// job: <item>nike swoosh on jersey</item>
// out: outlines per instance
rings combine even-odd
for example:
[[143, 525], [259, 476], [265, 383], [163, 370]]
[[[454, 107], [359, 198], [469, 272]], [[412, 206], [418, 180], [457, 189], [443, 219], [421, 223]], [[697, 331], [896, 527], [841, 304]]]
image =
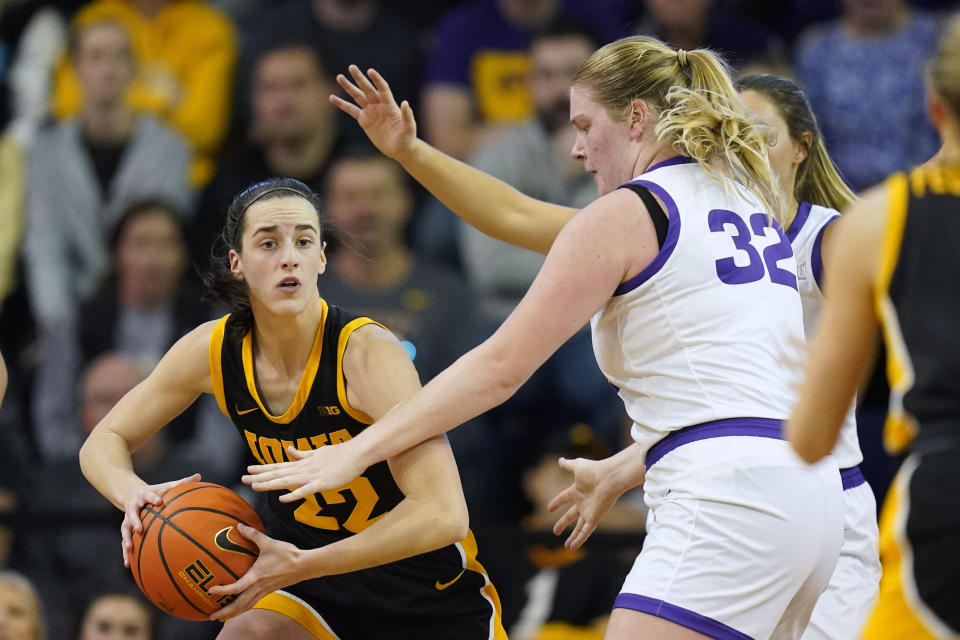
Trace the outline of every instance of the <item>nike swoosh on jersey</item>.
[[465, 572], [465, 568], [453, 579], [446, 583], [442, 583], [438, 581], [435, 584], [436, 590], [441, 591], [446, 589], [458, 581], [462, 576]]
[[244, 410], [240, 410], [238, 406], [236, 404], [235, 407], [237, 415], [244, 415], [258, 410], [259, 408], [260, 407], [255, 407], [248, 409]]
[[259, 556], [257, 553], [229, 539], [229, 534], [233, 527], [231, 526], [223, 529], [218, 532], [215, 537], [215, 544], [221, 549], [227, 551], [251, 556], [255, 558]]

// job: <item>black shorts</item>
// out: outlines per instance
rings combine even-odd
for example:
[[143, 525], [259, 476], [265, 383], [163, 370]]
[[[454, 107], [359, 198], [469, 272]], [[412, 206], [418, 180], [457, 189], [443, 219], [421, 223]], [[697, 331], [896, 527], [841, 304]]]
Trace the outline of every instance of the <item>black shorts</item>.
[[431, 552], [379, 567], [302, 582], [269, 595], [257, 603], [255, 608], [275, 611], [287, 615], [323, 640], [369, 640], [379, 638], [422, 640], [426, 638], [469, 640], [507, 639], [500, 618], [500, 602], [496, 591], [476, 557], [476, 547], [471, 533], [463, 542]]

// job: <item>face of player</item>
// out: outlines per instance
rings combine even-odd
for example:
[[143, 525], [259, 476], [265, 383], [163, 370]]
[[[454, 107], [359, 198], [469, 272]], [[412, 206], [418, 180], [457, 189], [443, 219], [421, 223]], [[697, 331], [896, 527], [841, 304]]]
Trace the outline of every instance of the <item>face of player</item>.
[[120, 25], [108, 22], [91, 25], [79, 34], [75, 54], [75, 68], [84, 92], [84, 99], [91, 105], [105, 105], [114, 104], [122, 100], [127, 86], [133, 77], [134, 69], [133, 55], [127, 34]]
[[630, 124], [626, 121], [615, 120], [606, 108], [593, 100], [588, 90], [575, 86], [570, 91], [570, 119], [576, 131], [576, 139], [571, 153], [574, 158], [582, 162], [586, 171], [593, 174], [599, 196], [603, 196], [633, 178], [636, 160], [633, 156], [632, 141], [630, 135]]
[[37, 605], [30, 596], [13, 585], [7, 584], [0, 584], [0, 638], [7, 640], [35, 640], [38, 636]]
[[332, 167], [327, 182], [327, 206], [337, 227], [347, 232], [361, 244], [361, 249], [375, 256], [392, 246], [403, 243], [403, 230], [412, 212], [413, 204], [412, 195], [403, 181], [402, 170], [390, 160], [383, 158], [341, 160]]
[[125, 303], [145, 307], [153, 307], [173, 300], [187, 264], [187, 250], [179, 227], [169, 213], [159, 209], [142, 213], [128, 223], [118, 241], [116, 255], [121, 296]]
[[740, 95], [745, 106], [761, 122], [771, 127], [772, 133], [768, 141], [768, 151], [770, 164], [778, 176], [781, 188], [786, 195], [793, 195], [796, 177], [799, 166], [807, 156], [806, 146], [795, 140], [790, 136], [789, 129], [787, 124], [774, 104], [761, 93], [753, 91], [746, 91]]
[[299, 313], [319, 297], [315, 279], [326, 270], [326, 258], [320, 236], [319, 217], [310, 202], [299, 196], [272, 198], [256, 202], [245, 211], [240, 252], [232, 249], [229, 255], [232, 273], [246, 281], [254, 309], [259, 305], [271, 312], [282, 315]]
[[332, 111], [328, 99], [331, 90], [315, 55], [307, 49], [276, 50], [265, 55], [255, 68], [253, 84], [253, 130], [256, 137], [264, 143], [274, 142], [289, 143], [308, 135], [313, 129], [323, 126], [325, 121], [332, 122]]
[[151, 640], [151, 635], [149, 614], [145, 606], [128, 597], [118, 596], [107, 596], [96, 601], [90, 608], [83, 620], [79, 640]]

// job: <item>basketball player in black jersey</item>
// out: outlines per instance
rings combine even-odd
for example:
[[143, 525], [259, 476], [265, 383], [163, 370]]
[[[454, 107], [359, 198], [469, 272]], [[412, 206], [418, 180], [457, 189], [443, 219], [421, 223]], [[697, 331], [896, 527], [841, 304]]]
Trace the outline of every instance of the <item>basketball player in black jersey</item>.
[[[252, 186], [233, 199], [222, 236], [229, 260], [208, 276], [210, 286], [235, 312], [192, 330], [172, 347], [148, 378], [124, 397], [93, 431], [79, 454], [87, 480], [126, 514], [121, 531], [124, 563], [128, 565], [132, 531], [140, 529], [139, 510], [146, 504], [161, 504], [160, 491], [199, 475], [150, 487], [131, 471], [130, 453], [204, 393], [211, 393], [249, 447], [252, 462], [265, 463], [298, 459], [299, 452], [350, 439], [420, 387], [418, 376], [404, 347], [390, 332], [373, 321], [332, 306], [320, 297], [316, 283], [326, 266], [318, 197], [296, 179], [274, 179]], [[219, 640], [246, 638], [322, 639], [415, 638], [489, 639], [506, 637], [500, 622], [498, 597], [476, 557], [476, 544], [467, 527], [467, 512], [453, 456], [445, 439], [438, 436], [369, 469], [342, 488], [308, 496], [303, 500], [282, 503], [272, 491], [260, 511], [268, 535], [242, 526], [239, 532], [260, 547], [259, 559], [235, 584], [208, 589], [213, 596], [236, 596], [212, 618], [226, 621]]]
[[860, 636], [865, 640], [960, 638], [960, 395], [960, 252], [960, 81], [960, 18], [958, 14], [947, 25], [938, 52], [930, 62], [928, 112], [942, 139], [942, 149], [929, 163], [906, 174], [896, 174], [868, 193], [839, 221], [818, 338], [813, 346], [805, 385], [788, 426], [788, 435], [801, 457], [813, 462], [831, 451], [844, 416], [881, 330], [887, 347], [891, 402], [884, 438], [888, 450], [907, 455], [885, 502], [880, 523], [880, 552], [883, 569], [878, 600]]

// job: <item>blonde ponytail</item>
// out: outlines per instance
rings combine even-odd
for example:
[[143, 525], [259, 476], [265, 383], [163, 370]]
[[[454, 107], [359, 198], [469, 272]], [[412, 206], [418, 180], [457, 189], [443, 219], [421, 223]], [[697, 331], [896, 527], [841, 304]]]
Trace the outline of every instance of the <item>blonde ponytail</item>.
[[742, 104], [730, 78], [729, 68], [717, 55], [706, 49], [689, 51], [675, 50], [655, 39], [647, 37], [629, 37], [606, 45], [593, 54], [576, 73], [572, 84], [589, 87], [595, 100], [614, 114], [627, 114], [633, 100], [643, 99], [658, 115], [655, 133], [658, 139], [671, 141], [678, 152], [696, 160], [704, 170], [724, 185], [736, 184], [754, 194], [772, 214], [782, 221], [785, 214], [784, 200], [775, 175], [769, 165], [764, 129], [755, 123]]

